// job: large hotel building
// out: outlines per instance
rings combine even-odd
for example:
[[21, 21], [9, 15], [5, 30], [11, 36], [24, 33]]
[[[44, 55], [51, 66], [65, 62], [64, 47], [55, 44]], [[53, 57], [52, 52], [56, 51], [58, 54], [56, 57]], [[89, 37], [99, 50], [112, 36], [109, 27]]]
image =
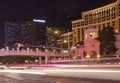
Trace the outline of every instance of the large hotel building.
[[103, 30], [101, 29], [108, 26], [110, 26], [114, 27], [114, 30], [120, 32], [120, 0], [118, 0], [114, 2], [105, 6], [91, 10], [83, 12], [82, 13], [82, 19], [80, 19], [72, 21], [72, 25], [73, 37], [73, 45], [74, 45], [79, 42], [83, 40], [84, 38], [84, 30], [85, 30], [88, 28], [86, 27], [93, 26], [99, 29], [99, 30]]
[[16, 43], [26, 44], [31, 45], [45, 45], [46, 39], [46, 30], [45, 26], [47, 26], [43, 23], [40, 23], [31, 21], [27, 21], [13, 20], [9, 20], [5, 22], [5, 43], [4, 43], [6, 48], [6, 46], [13, 47], [14, 47]]

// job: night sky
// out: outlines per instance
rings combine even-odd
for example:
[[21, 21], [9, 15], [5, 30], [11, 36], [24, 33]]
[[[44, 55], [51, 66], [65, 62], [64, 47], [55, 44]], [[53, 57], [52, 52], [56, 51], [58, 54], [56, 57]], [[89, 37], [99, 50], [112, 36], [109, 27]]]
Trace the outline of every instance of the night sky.
[[[49, 26], [56, 26], [66, 28], [71, 28], [71, 20], [75, 20], [76, 19], [81, 18], [81, 12], [84, 11], [96, 8], [110, 3], [115, 1], [117, 0], [0, 0], [0, 22], [4, 22], [1, 20], [14, 19], [27, 19], [38, 18], [46, 20], [46, 24]], [[3, 27], [0, 26], [0, 31], [3, 30]], [[1, 33], [0, 36], [1, 38]]]
[[3, 19], [9, 19], [7, 18], [11, 19], [15, 18], [16, 19], [26, 19], [39, 18], [44, 19], [46, 20], [48, 25], [53, 26], [59, 26], [68, 28], [67, 23], [70, 21], [81, 17], [81, 12], [84, 11], [96, 8], [110, 3], [115, 1], [117, 0], [0, 0], [0, 18]]

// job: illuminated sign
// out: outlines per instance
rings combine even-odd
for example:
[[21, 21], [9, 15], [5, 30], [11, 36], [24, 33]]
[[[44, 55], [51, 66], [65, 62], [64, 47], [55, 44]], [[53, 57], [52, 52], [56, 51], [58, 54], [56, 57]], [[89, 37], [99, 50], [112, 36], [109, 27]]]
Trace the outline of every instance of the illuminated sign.
[[68, 53], [68, 50], [64, 50], [63, 53]]
[[33, 22], [45, 23], [46, 21], [45, 20], [33, 19]]

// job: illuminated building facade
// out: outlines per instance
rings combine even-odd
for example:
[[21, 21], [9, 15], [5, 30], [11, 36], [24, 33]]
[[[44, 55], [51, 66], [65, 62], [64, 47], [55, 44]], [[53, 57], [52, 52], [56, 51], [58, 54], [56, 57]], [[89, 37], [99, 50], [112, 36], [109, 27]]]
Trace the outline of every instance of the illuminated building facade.
[[98, 28], [96, 28], [92, 26], [88, 27], [84, 32], [84, 44], [83, 45], [79, 45], [79, 43], [77, 46], [73, 47], [72, 46], [71, 53], [78, 58], [84, 59], [87, 58], [85, 59], [96, 58], [100, 58], [100, 44], [99, 40], [95, 39], [98, 37], [99, 33], [98, 32]]
[[82, 13], [82, 19], [80, 19], [72, 21], [72, 25], [73, 37], [73, 45], [74, 45], [79, 42], [83, 40], [84, 38], [84, 31], [88, 28], [86, 27], [93, 26], [99, 29], [99, 30], [103, 30], [101, 29], [108, 26], [110, 26], [114, 27], [114, 30], [120, 32], [120, 0], [117, 0], [117, 1], [102, 7], [87, 11], [83, 12]]
[[100, 56], [100, 42], [96, 39], [98, 36], [98, 29], [94, 27], [91, 27], [91, 26], [87, 28], [84, 32], [84, 37], [85, 35], [84, 40], [84, 45], [83, 49], [86, 55], [85, 57], [88, 58], [99, 58]]
[[5, 24], [5, 46], [14, 47], [15, 44], [19, 43], [29, 45], [44, 45], [46, 40], [45, 38], [46, 32], [45, 25], [40, 23], [38, 23], [31, 21], [6, 21]]
[[59, 48], [64, 49], [69, 49], [69, 51], [72, 46], [73, 35], [72, 32], [68, 32], [66, 33], [65, 33], [61, 35], [61, 39], [59, 40], [57, 40], [57, 45], [58, 43]]
[[26, 21], [26, 22], [12, 21], [6, 21], [5, 24], [5, 46], [11, 46], [9, 47], [14, 46], [15, 43], [22, 43], [27, 42], [27, 39], [28, 41], [31, 37], [29, 34], [29, 30], [33, 29], [32, 28], [32, 26], [31, 22]]

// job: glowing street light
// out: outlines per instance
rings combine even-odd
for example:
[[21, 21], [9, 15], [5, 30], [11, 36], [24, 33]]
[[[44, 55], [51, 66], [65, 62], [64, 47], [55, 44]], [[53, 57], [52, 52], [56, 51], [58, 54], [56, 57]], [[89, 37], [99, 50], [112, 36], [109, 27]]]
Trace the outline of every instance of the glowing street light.
[[62, 42], [66, 43], [69, 41], [65, 40]]
[[55, 34], [59, 34], [59, 31], [55, 30], [57, 31], [54, 31]]

